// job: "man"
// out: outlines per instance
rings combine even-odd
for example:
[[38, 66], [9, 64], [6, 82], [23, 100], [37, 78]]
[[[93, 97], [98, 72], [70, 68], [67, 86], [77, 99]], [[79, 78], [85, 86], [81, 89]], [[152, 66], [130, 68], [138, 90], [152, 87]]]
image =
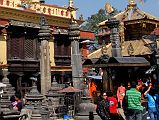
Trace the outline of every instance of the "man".
[[148, 111], [150, 116], [150, 120], [158, 120], [157, 117], [158, 113], [157, 115], [158, 111], [158, 107], [157, 109], [158, 105], [157, 97], [156, 90], [154, 88], [150, 87], [147, 89], [147, 92], [146, 90], [144, 94], [148, 101]]
[[119, 113], [117, 109], [118, 105], [118, 101], [117, 101], [116, 97], [113, 96], [113, 92], [112, 91], [108, 91], [110, 92], [107, 92], [107, 94], [109, 102], [109, 108], [111, 120], [120, 120], [120, 118]]
[[97, 113], [101, 118], [103, 120], [110, 120], [109, 109], [109, 102], [107, 98], [107, 94], [105, 93], [103, 93], [103, 100], [100, 101], [98, 105], [97, 103]]
[[126, 97], [125, 95], [127, 102], [127, 120], [142, 120], [142, 116], [143, 106], [141, 104], [141, 94], [140, 92], [136, 90], [136, 83], [133, 81], [131, 84], [131, 89], [126, 91]]

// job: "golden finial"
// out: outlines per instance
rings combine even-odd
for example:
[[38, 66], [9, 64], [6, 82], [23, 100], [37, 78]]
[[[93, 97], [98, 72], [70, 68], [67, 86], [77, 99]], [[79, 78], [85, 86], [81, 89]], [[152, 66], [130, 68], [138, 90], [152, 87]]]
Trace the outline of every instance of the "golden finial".
[[83, 20], [83, 15], [81, 14], [79, 18], [79, 20]]
[[136, 1], [134, 0], [129, 0], [129, 5], [135, 5], [136, 3]]
[[74, 5], [73, 0], [69, 0], [69, 7], [74, 7]]
[[128, 9], [131, 9], [136, 6], [136, 0], [129, 0]]

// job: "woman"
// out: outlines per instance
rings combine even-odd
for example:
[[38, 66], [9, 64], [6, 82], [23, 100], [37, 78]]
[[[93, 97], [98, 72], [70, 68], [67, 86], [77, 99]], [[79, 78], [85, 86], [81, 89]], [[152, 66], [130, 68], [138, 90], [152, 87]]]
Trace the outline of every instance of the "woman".
[[144, 94], [146, 98], [147, 96], [148, 104], [148, 111], [150, 115], [150, 120], [158, 120], [157, 117], [157, 111], [156, 107], [157, 109], [156, 102], [157, 98], [155, 94], [155, 89], [150, 86], [149, 87], [145, 93]]
[[125, 94], [125, 90], [126, 90], [124, 86], [123, 85], [122, 83], [119, 88], [118, 86], [117, 93], [118, 102], [120, 102], [120, 107], [123, 108], [122, 104]]

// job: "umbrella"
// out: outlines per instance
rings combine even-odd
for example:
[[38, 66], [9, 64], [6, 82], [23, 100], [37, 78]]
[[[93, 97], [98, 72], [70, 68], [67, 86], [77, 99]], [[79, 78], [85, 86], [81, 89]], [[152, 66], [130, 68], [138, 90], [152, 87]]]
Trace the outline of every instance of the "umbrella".
[[63, 93], [69, 93], [82, 92], [82, 90], [74, 88], [75, 87], [70, 86], [68, 87], [63, 89], [58, 91], [58, 92]]
[[6, 87], [8, 85], [1, 83], [0, 82], [0, 87]]

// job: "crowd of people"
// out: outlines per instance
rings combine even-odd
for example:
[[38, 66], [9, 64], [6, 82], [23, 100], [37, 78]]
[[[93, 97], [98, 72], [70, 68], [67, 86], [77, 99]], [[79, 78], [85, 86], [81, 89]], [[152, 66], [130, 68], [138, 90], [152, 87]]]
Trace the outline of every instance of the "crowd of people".
[[116, 96], [115, 98], [112, 91], [108, 91], [106, 92], [105, 92], [101, 95], [100, 93], [97, 97], [97, 106], [96, 110], [97, 114], [101, 117], [102, 120], [122, 120], [122, 118], [117, 108], [118, 106], [118, 102]]
[[[116, 95], [113, 95], [113, 92], [109, 90], [109, 91], [104, 92], [101, 94], [98, 90], [97, 95], [96, 102], [97, 106], [96, 110], [97, 114], [101, 117], [102, 120], [120, 120], [124, 119], [129, 120], [143, 120], [143, 109], [146, 108], [149, 114], [150, 118], [150, 120], [159, 120], [159, 95], [157, 92], [156, 88], [153, 87], [151, 80], [147, 81], [149, 82], [144, 83], [140, 80], [136, 82], [135, 81], [129, 82], [127, 86], [125, 88], [123, 84], [122, 84], [118, 87]], [[125, 118], [121, 117], [121, 115], [118, 108], [122, 109], [124, 112]], [[143, 99], [147, 101], [147, 105], [145, 107], [142, 103]]]
[[[101, 117], [102, 120], [124, 120], [122, 119], [131, 120], [143, 120], [143, 111], [144, 107], [146, 107], [150, 117], [150, 120], [159, 120], [159, 94], [157, 93], [157, 89], [153, 87], [153, 85], [151, 79], [150, 79], [144, 83], [140, 80], [136, 81], [128, 82], [127, 86], [124, 87], [124, 84], [121, 83], [117, 90], [116, 94], [112, 94], [115, 92], [110, 90], [102, 92], [98, 91], [97, 90], [95, 82], [91, 83], [89, 88], [91, 88], [91, 94], [90, 94], [92, 97], [95, 91], [97, 92], [96, 100], [92, 101], [96, 104], [97, 104], [96, 110], [97, 114]], [[10, 99], [11, 103], [11, 109], [16, 110], [20, 112], [24, 106], [24, 102], [21, 97], [21, 95], [20, 93], [16, 93], [13, 97], [12, 95]], [[142, 101], [143, 100], [147, 99], [147, 106], [143, 106]], [[118, 108], [122, 109], [124, 113], [125, 117], [124, 119]]]

